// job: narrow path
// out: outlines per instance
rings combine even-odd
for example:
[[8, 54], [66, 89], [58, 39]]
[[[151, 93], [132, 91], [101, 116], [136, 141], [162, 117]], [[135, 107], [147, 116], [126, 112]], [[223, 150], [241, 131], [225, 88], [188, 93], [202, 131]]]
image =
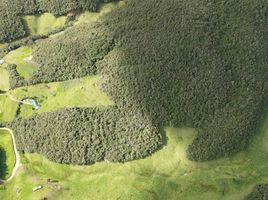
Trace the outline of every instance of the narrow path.
[[19, 152], [18, 152], [16, 147], [15, 138], [12, 130], [8, 128], [0, 128], [0, 130], [4, 130], [9, 132], [11, 134], [13, 146], [14, 151], [16, 160], [15, 165], [14, 165], [12, 173], [10, 177], [6, 180], [1, 180], [0, 178], [0, 182], [5, 182], [3, 183], [11, 181], [14, 177], [16, 173], [19, 168], [20, 164], [20, 159]]
[[1, 95], [4, 96], [4, 95], [9, 97], [11, 101], [13, 101], [19, 103], [30, 105], [32, 105], [30, 102], [17, 100], [16, 97], [8, 92], [2, 94], [0, 94], [1, 97]]

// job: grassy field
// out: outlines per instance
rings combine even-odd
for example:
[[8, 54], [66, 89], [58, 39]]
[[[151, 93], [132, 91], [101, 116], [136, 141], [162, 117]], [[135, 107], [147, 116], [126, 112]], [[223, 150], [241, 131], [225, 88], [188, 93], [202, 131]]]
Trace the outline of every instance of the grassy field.
[[26, 23], [29, 30], [29, 32], [31, 35], [35, 35], [40, 34], [40, 35], [45, 34], [43, 35], [47, 34], [57, 28], [63, 27], [66, 21], [66, 16], [56, 17], [49, 13], [45, 13], [43, 14], [38, 16], [34, 15], [25, 16], [24, 19]]
[[14, 118], [17, 108], [18, 104], [17, 103], [10, 100], [8, 96], [4, 95], [0, 95], [0, 122], [4, 122], [12, 120]]
[[0, 65], [0, 90], [2, 90], [7, 91], [9, 88], [9, 74], [6, 68], [5, 67]]
[[[20, 100], [29, 97], [36, 97], [39, 103], [41, 107], [38, 111], [33, 110], [31, 105], [22, 105], [20, 115], [23, 117], [28, 117], [35, 113], [40, 113], [52, 111], [61, 108], [84, 107], [108, 106], [113, 104], [105, 93], [104, 93], [96, 86], [96, 82], [99, 80], [99, 76], [92, 76], [84, 78], [61, 82], [57, 82], [46, 84], [41, 84], [30, 86], [23, 87], [19, 88], [9, 91], [9, 92], [15, 99]], [[0, 121], [9, 121], [14, 118], [18, 103], [13, 101], [6, 95], [0, 95]]]
[[[136, 200], [158, 200], [166, 199], [173, 200], [181, 199], [186, 200], [216, 200], [224, 199], [237, 200], [241, 199], [249, 193], [255, 184], [259, 183], [263, 183], [268, 181], [268, 115], [259, 130], [259, 134], [254, 139], [251, 145], [248, 149], [233, 156], [215, 161], [203, 163], [196, 163], [188, 161], [185, 157], [185, 150], [187, 146], [191, 141], [196, 133], [195, 129], [185, 128], [178, 129], [169, 127], [165, 129], [168, 137], [167, 146], [150, 157], [141, 160], [129, 162], [121, 164], [102, 162], [91, 166], [80, 166], [62, 165], [51, 162], [39, 155], [35, 154], [28, 154], [22, 155], [22, 159], [23, 165], [15, 179], [0, 190], [0, 195], [5, 199], [37, 199], [43, 197], [48, 197], [48, 199], [96, 200], [100, 199], [107, 200], [123, 200], [127, 199]], [[44, 189], [35, 193], [31, 193], [31, 188], [40, 184], [44, 185]], [[55, 183], [47, 182], [48, 179], [60, 181]]]
[[[7, 179], [11, 174], [16, 161], [15, 154], [14, 152], [12, 138], [9, 132], [7, 131], [0, 130], [0, 147], [2, 147], [3, 148], [5, 153], [6, 159], [5, 163], [7, 167], [6, 176], [4, 178]], [[0, 163], [0, 166], [2, 166], [2, 163]], [[1, 168], [0, 170], [2, 170]], [[0, 177], [2, 178], [4, 177]]]
[[7, 55], [4, 58], [5, 62], [11, 64], [16, 64], [17, 66], [17, 70], [21, 77], [26, 78], [24, 79], [29, 79], [32, 74], [38, 69], [37, 64], [34, 63], [30, 60], [29, 59], [32, 53], [32, 51], [31, 47], [27, 46], [24, 46], [12, 51]]

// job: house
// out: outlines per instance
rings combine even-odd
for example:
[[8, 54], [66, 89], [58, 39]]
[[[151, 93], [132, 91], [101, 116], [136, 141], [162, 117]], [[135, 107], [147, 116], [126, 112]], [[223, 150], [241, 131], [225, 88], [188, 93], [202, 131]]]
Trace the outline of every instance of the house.
[[4, 62], [4, 59], [0, 59], [0, 65], [4, 64], [5, 60]]
[[36, 100], [32, 99], [29, 100], [29, 101], [35, 110], [38, 110], [40, 107], [37, 102]]

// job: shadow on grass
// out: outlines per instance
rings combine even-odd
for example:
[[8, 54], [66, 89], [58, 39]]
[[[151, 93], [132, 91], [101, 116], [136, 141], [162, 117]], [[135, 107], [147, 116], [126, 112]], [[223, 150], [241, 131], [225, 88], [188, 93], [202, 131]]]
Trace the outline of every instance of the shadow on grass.
[[6, 153], [4, 149], [0, 146], [0, 179], [4, 180], [6, 178], [8, 167], [6, 164], [6, 159], [7, 161], [6, 154]]

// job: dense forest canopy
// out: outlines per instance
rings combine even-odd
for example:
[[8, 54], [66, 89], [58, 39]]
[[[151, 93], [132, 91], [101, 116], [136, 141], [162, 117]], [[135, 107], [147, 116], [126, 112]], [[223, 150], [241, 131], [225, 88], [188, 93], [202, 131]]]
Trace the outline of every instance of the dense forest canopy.
[[95, 162], [104, 160], [116, 162], [122, 162], [138, 158], [142, 158], [151, 154], [159, 148], [162, 144], [162, 137], [157, 130], [149, 120], [144, 118], [139, 114], [131, 114], [124, 112], [120, 112], [115, 108], [74, 108], [72, 109], [62, 109], [55, 112], [42, 114], [25, 120], [17, 119], [9, 125], [16, 134], [17, 142], [17, 146], [19, 150], [29, 152], [37, 152], [42, 154], [51, 160], [61, 163], [91, 164]]
[[[116, 103], [118, 111], [134, 114], [141, 113], [142, 118], [148, 119], [159, 132], [161, 127], [169, 125], [179, 127], [185, 126], [197, 128], [199, 133], [188, 149], [188, 157], [193, 160], [204, 161], [231, 154], [247, 147], [254, 133], [264, 109], [268, 101], [267, 80], [268, 76], [266, 39], [268, 30], [267, 25], [267, 4], [263, 1], [201, 1], [197, 2], [189, 1], [167, 1], [163, 2], [154, 0], [146, 1], [132, 0], [126, 2], [126, 6], [109, 14], [96, 24], [85, 24], [67, 31], [63, 35], [38, 42], [34, 50], [34, 60], [44, 66], [29, 80], [32, 84], [45, 82], [66, 80], [98, 73], [102, 75], [101, 84], [103, 89]], [[121, 124], [123, 130], [130, 124]]]

